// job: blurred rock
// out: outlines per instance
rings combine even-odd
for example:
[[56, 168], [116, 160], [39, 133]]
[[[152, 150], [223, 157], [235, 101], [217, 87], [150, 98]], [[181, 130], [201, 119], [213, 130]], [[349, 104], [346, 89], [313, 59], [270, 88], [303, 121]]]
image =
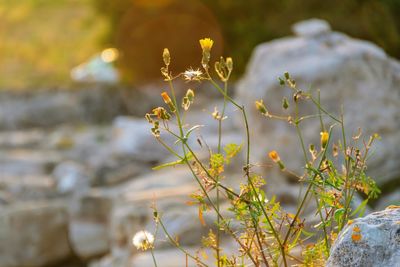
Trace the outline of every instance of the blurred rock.
[[[383, 137], [373, 145], [371, 158], [368, 163], [368, 174], [375, 178], [380, 185], [400, 176], [400, 150], [396, 148], [400, 141], [398, 130], [400, 126], [400, 99], [399, 95], [400, 73], [400, 64], [386, 55], [384, 51], [375, 45], [365, 41], [353, 39], [343, 34], [329, 31], [329, 25], [324, 21], [312, 20], [296, 24], [295, 31], [299, 36], [283, 38], [259, 45], [254, 51], [245, 74], [237, 86], [236, 98], [248, 108], [253, 143], [252, 154], [253, 161], [265, 161], [267, 152], [277, 150], [288, 168], [299, 171], [304, 162], [299, 140], [293, 125], [280, 121], [267, 119], [259, 114], [254, 107], [255, 100], [264, 99], [267, 109], [274, 114], [292, 114], [283, 110], [281, 102], [283, 96], [292, 99], [291, 90], [280, 86], [277, 78], [287, 70], [301, 89], [306, 90], [310, 87], [321, 90], [321, 102], [323, 107], [334, 114], [339, 114], [342, 103], [344, 108], [344, 120], [347, 137], [350, 141], [351, 134], [356, 134], [358, 127], [362, 127], [363, 135], [367, 139], [372, 133], [377, 133]], [[319, 143], [320, 124], [318, 119], [303, 121], [300, 125], [306, 145]], [[305, 100], [300, 100], [300, 113], [304, 115], [317, 114], [316, 108]], [[335, 127], [333, 142], [339, 136], [340, 128]], [[330, 125], [335, 122], [324, 116], [325, 125]], [[282, 185], [285, 179], [278, 179], [274, 182]]]
[[0, 188], [6, 191], [7, 199], [11, 199], [20, 201], [37, 200], [50, 199], [59, 196], [55, 188], [55, 183], [53, 178], [47, 175], [14, 175], [2, 174], [0, 177]]
[[36, 149], [37, 150], [23, 149], [12, 149], [8, 150], [0, 150], [0, 173], [4, 175], [32, 175], [43, 175], [53, 168], [55, 164], [59, 162], [63, 158], [60, 154], [53, 152], [55, 151]]
[[373, 213], [362, 218], [355, 219], [351, 225], [347, 225], [342, 231], [331, 249], [330, 256], [327, 263], [327, 267], [362, 267], [385, 266], [399, 266], [400, 260], [400, 207], [399, 206]]
[[52, 174], [56, 181], [58, 193], [59, 192], [62, 194], [73, 193], [77, 194], [85, 192], [89, 189], [90, 181], [90, 175], [83, 165], [70, 161], [64, 161], [56, 166]]
[[110, 219], [110, 215], [113, 207], [113, 200], [111, 197], [101, 193], [99, 190], [93, 189], [83, 196], [79, 198], [79, 205], [77, 210], [73, 210], [72, 212], [74, 216], [84, 220], [87, 220], [99, 222], [106, 224], [108, 224]]
[[76, 67], [71, 70], [71, 77], [74, 81], [79, 82], [97, 82], [113, 84], [117, 84], [119, 81], [119, 74], [117, 69], [113, 66], [113, 62], [118, 58], [118, 50], [114, 48], [109, 48], [104, 50], [100, 53], [92, 57], [92, 58]]
[[129, 117], [117, 117], [113, 123], [113, 135], [111, 143], [113, 154], [121, 158], [128, 157], [134, 158], [135, 160], [143, 162], [156, 162], [161, 160], [169, 154], [167, 150], [159, 144], [151, 133], [150, 128], [152, 127], [146, 120]]
[[21, 203], [17, 205], [11, 205], [0, 210], [0, 266], [9, 267], [14, 267], [27, 266], [38, 267], [57, 263], [71, 256], [71, 251], [68, 239], [68, 216], [66, 208], [62, 205], [54, 203], [34, 203]]
[[70, 240], [72, 249], [77, 256], [81, 259], [86, 261], [89, 259], [100, 256], [108, 252], [110, 248], [109, 245], [108, 228], [103, 224], [90, 221], [76, 220], [72, 220], [69, 225], [69, 240]]
[[318, 19], [310, 19], [308, 20], [299, 22], [299, 23], [294, 24], [292, 28], [294, 33], [298, 36], [305, 37], [305, 38], [310, 37], [314, 37], [325, 34], [328, 34], [331, 30], [330, 26], [326, 21]]
[[390, 205], [396, 205], [400, 206], [400, 190], [398, 187], [398, 189], [378, 199], [378, 201], [375, 207], [376, 210], [381, 210], [385, 208]]
[[115, 161], [107, 160], [102, 166], [98, 166], [96, 172], [95, 177], [92, 182], [92, 186], [108, 186], [115, 185], [133, 178], [140, 174], [150, 170], [150, 167], [146, 168], [146, 166], [141, 165], [134, 161], [129, 161], [125, 163], [124, 160]]
[[54, 89], [48, 90], [40, 90], [24, 92], [5, 91], [0, 93], [0, 129], [14, 129], [38, 127], [48, 127], [57, 125], [68, 122], [82, 123], [83, 122], [100, 123], [109, 121], [117, 115], [127, 113], [124, 105], [124, 101], [121, 97], [120, 91], [116, 88], [101, 86], [93, 87], [81, 90], [58, 90]]
[[30, 129], [32, 130], [14, 131], [10, 131], [0, 132], [0, 146], [2, 149], [25, 148], [35, 148], [41, 145], [45, 138], [45, 132], [40, 129]]

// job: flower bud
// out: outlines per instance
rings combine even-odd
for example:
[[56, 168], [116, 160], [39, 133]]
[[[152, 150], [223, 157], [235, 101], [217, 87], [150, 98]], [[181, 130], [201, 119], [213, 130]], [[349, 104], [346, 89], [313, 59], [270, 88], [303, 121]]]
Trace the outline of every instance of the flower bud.
[[226, 65], [229, 72], [232, 72], [233, 68], [233, 61], [231, 57], [227, 57], [226, 60]]
[[275, 150], [271, 150], [273, 151], [270, 151], [268, 155], [272, 161], [273, 161], [278, 164], [281, 170], [284, 170], [285, 168], [285, 167], [279, 156], [279, 155]]
[[208, 64], [210, 60], [211, 55], [210, 52], [213, 45], [213, 40], [209, 38], [206, 38], [199, 40], [203, 53], [202, 54], [202, 65], [204, 68], [208, 68]]
[[190, 102], [193, 102], [194, 98], [195, 95], [193, 90], [192, 89], [188, 89], [186, 93], [186, 96]]
[[169, 107], [172, 113], [173, 112], [175, 111], [175, 107], [172, 101], [167, 92], [162, 92], [161, 95], [164, 101]]
[[329, 133], [325, 131], [320, 133], [321, 137], [321, 146], [323, 150], [326, 146], [328, 142], [329, 137]]
[[268, 115], [268, 112], [263, 102], [263, 100], [258, 100], [260, 101], [255, 101], [255, 105], [257, 110], [262, 114], [266, 116]]
[[282, 101], [282, 106], [285, 110], [289, 107], [289, 103], [287, 98], [285, 96]]
[[168, 49], [169, 48], [164, 48], [163, 53], [163, 60], [165, 65], [168, 66], [169, 66], [170, 62], [170, 53]]
[[290, 78], [290, 74], [286, 71], [285, 73], [284, 71], [284, 76], [286, 80], [289, 80]]
[[270, 151], [268, 155], [269, 155], [270, 159], [274, 161], [275, 162], [281, 161], [280, 160], [280, 158], [278, 153], [276, 152], [278, 151], [273, 150], [271, 151]]

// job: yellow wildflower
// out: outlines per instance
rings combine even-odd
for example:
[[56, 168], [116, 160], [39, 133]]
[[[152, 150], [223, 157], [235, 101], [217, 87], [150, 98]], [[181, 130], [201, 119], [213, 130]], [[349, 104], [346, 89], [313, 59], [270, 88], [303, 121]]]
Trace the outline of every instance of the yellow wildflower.
[[208, 38], [204, 38], [200, 40], [199, 40], [201, 47], [203, 51], [204, 52], [205, 52], [209, 53], [213, 45], [214, 41], [212, 39]]
[[328, 142], [329, 137], [329, 133], [325, 131], [320, 133], [321, 137], [321, 147], [324, 148], [325, 148]]

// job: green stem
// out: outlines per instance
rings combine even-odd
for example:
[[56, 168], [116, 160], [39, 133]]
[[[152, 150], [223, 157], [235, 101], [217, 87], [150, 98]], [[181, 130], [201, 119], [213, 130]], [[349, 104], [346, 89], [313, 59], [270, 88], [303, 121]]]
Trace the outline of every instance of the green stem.
[[171, 243], [186, 255], [197, 262], [197, 263], [207, 267], [208, 265], [203, 262], [198, 258], [193, 256], [179, 245], [179, 244], [176, 240], [171, 237], [163, 223], [161, 219], [162, 218], [157, 218], [159, 219], [159, 223], [161, 226], [168, 239], [169, 239]]

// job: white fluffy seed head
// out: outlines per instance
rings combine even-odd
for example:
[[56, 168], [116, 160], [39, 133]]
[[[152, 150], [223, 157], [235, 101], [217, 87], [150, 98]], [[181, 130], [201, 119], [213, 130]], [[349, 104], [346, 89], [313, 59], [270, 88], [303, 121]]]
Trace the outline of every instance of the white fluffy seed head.
[[136, 248], [144, 251], [148, 249], [153, 248], [154, 240], [154, 236], [150, 233], [144, 230], [137, 232], [132, 239], [132, 242], [133, 244]]

